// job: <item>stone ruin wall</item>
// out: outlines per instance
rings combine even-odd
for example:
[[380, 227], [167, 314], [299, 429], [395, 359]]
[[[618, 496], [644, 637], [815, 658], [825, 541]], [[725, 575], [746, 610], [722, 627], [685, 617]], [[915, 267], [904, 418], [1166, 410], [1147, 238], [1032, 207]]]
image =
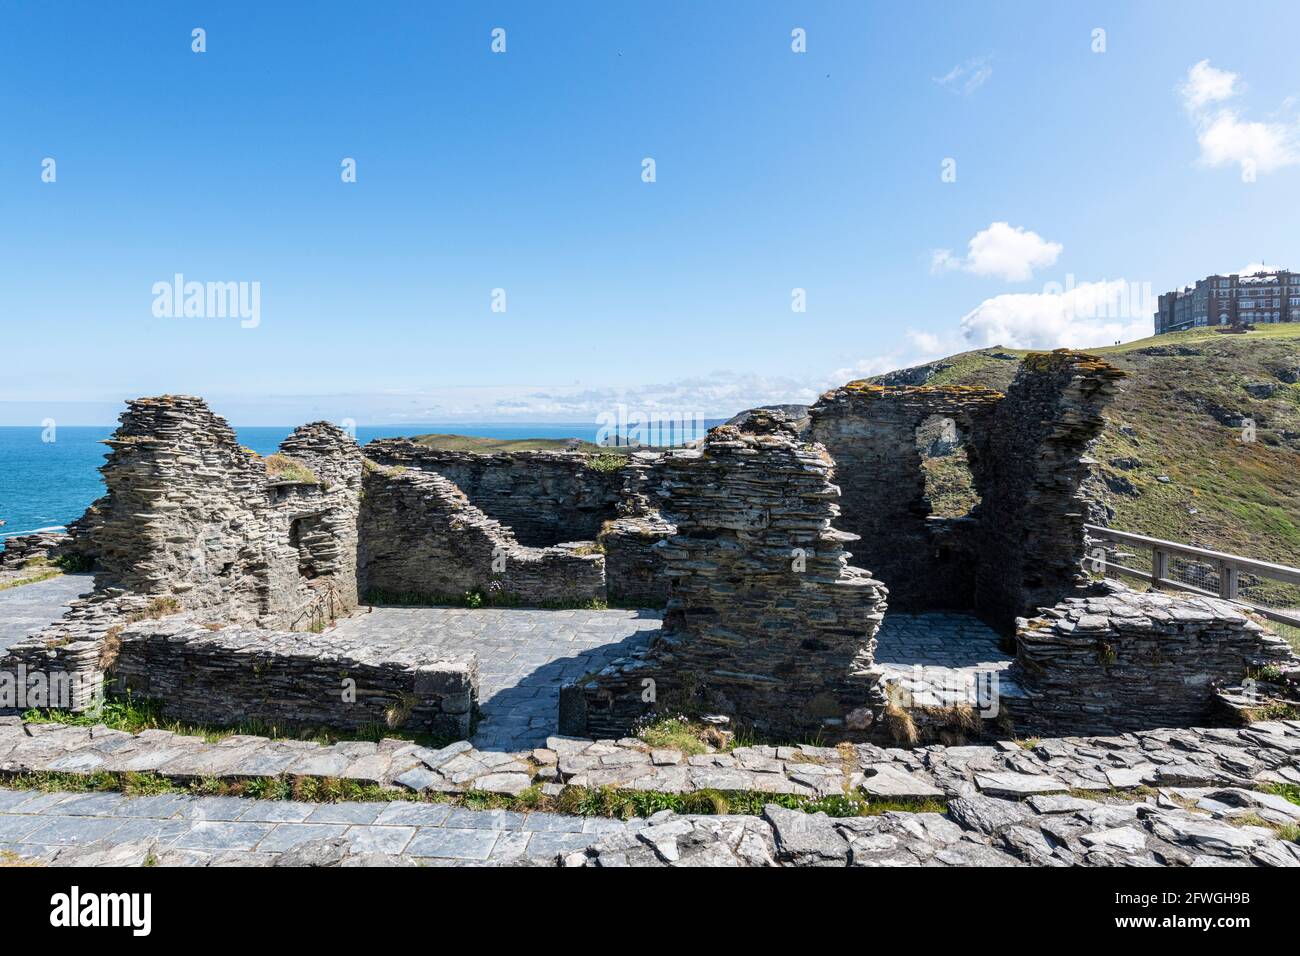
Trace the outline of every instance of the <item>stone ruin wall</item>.
[[827, 393], [810, 409], [810, 439], [824, 445], [835, 462], [835, 479], [842, 491], [843, 529], [861, 537], [851, 548], [852, 558], [889, 586], [891, 607], [904, 611], [970, 607], [973, 603], [975, 555], [974, 518], [933, 518], [916, 432], [923, 424], [936, 416], [953, 420], [960, 444], [966, 447], [977, 494], [983, 494], [978, 456], [979, 440], [984, 434], [1003, 394], [991, 389], [963, 386], [881, 386], [859, 380]]
[[839, 511], [830, 458], [821, 446], [801, 443], [786, 424], [764, 413], [753, 417], [744, 433], [733, 425], [713, 428], [701, 449], [666, 454], [655, 467], [653, 485], [665, 517], [677, 530], [659, 546], [672, 588], [662, 632], [646, 652], [561, 690], [561, 733], [618, 738], [649, 712], [720, 712], [763, 733], [792, 735], [868, 727], [884, 702], [872, 654], [884, 609], [885, 587], [862, 570], [849, 566], [843, 545], [853, 537], [831, 526]]
[[381, 439], [366, 444], [365, 455], [379, 464], [415, 468], [438, 473], [456, 485], [478, 509], [510, 529], [520, 544], [542, 548], [565, 542], [595, 541], [605, 521], [615, 518], [623, 482], [619, 470], [603, 471], [590, 467], [586, 454], [555, 452], [518, 452], [498, 454], [479, 454], [437, 450], [403, 439]]
[[496, 602], [525, 604], [582, 603], [605, 596], [604, 558], [598, 551], [567, 547], [533, 548], [520, 544], [507, 528], [475, 507], [457, 486], [437, 472], [367, 464], [360, 516], [359, 574], [362, 591], [369, 599], [424, 602], [455, 601], [474, 591]]
[[[962, 386], [882, 386], [858, 381], [827, 393], [811, 408], [811, 438], [824, 444], [836, 463], [836, 479], [843, 492], [844, 528], [863, 538], [852, 547], [853, 557], [890, 587], [891, 604], [900, 610], [971, 609], [1004, 633], [1012, 633], [1015, 619], [1063, 598], [1082, 583], [1084, 505], [1079, 491], [1089, 465], [1085, 450], [1104, 428], [1102, 413], [1124, 373], [1084, 352], [1029, 353], [1004, 397], [994, 390]], [[934, 416], [952, 419], [968, 455], [972, 480], [980, 501], [967, 516], [955, 519], [931, 517], [916, 429]]]
[[1004, 631], [1010, 621], [1056, 603], [1086, 581], [1082, 566], [1087, 505], [1080, 491], [1090, 464], [1085, 452], [1106, 426], [1103, 413], [1125, 374], [1097, 357], [1083, 353], [1059, 350], [1049, 353], [1030, 353], [1024, 360], [978, 449], [983, 485], [987, 490], [980, 508], [977, 552], [980, 557], [974, 600], [976, 611]]
[[1016, 661], [1009, 674], [1023, 693], [1004, 702], [1019, 734], [1115, 734], [1153, 728], [1213, 725], [1216, 688], [1239, 683], [1247, 674], [1267, 665], [1300, 666], [1289, 644], [1244, 615], [1240, 607], [1215, 598], [1154, 592], [1139, 592], [1112, 582], [1105, 582], [1018, 622]]
[[179, 395], [130, 401], [115, 435], [105, 443], [112, 449], [102, 470], [108, 492], [95, 506], [94, 520], [87, 532], [95, 558], [96, 589], [114, 588], [155, 598], [174, 598], [181, 608], [207, 614], [211, 619], [301, 630], [316, 628], [356, 607], [356, 531], [362, 456], [354, 441], [338, 428], [323, 421], [299, 427], [282, 445], [282, 452], [313, 472], [313, 481], [284, 480], [268, 475], [266, 461], [239, 446], [232, 428], [198, 399]]
[[[100, 593], [84, 596], [74, 601], [64, 617], [0, 652], [0, 681], [11, 682], [14, 692], [21, 685], [25, 690], [25, 705], [10, 709], [0, 708], [0, 713], [20, 712], [31, 706], [64, 708], [79, 712], [92, 707], [103, 697], [104, 672], [112, 663], [114, 635], [120, 632], [127, 620], [148, 613], [149, 599], [138, 595]], [[36, 698], [36, 694], [48, 695], [56, 681], [66, 689], [67, 696]]]
[[676, 534], [676, 526], [662, 515], [660, 496], [654, 491], [655, 477], [664, 455], [657, 452], [636, 452], [629, 456], [629, 462], [621, 470], [622, 486], [617, 519], [606, 522], [597, 540], [605, 556], [607, 589], [610, 603], [621, 606], [643, 608], [663, 608], [668, 600], [670, 587], [669, 580], [663, 572], [663, 549], [657, 545]]
[[47, 531], [21, 535], [15, 535], [4, 539], [0, 552], [0, 572], [17, 572], [21, 570], [33, 570], [39, 565], [52, 564], [69, 552], [72, 539], [68, 533], [63, 531]]
[[415, 647], [394, 648], [375, 641], [342, 641], [336, 636], [278, 632], [242, 627], [211, 630], [182, 616], [159, 621], [143, 621], [128, 626], [122, 633], [113, 673], [121, 687], [141, 696], [162, 701], [164, 714], [173, 719], [218, 725], [256, 721], [283, 727], [399, 730], [462, 739], [469, 736], [478, 690], [477, 658], [471, 653], [452, 660], [437, 659]]

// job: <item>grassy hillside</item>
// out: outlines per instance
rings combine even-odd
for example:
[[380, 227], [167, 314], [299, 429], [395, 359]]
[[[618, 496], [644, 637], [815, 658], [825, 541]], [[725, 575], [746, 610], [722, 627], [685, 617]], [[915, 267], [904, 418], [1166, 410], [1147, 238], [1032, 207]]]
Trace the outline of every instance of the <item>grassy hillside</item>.
[[[1293, 565], [1300, 564], [1300, 324], [1270, 326], [1246, 335], [1225, 335], [1209, 330], [1188, 331], [1092, 350], [1130, 374], [1107, 414], [1108, 426], [1095, 451], [1097, 480], [1090, 482], [1090, 496], [1113, 513], [1108, 522], [1112, 527]], [[970, 384], [1006, 389], [1025, 352], [996, 348], [960, 354], [916, 369], [894, 374], [939, 384]], [[1243, 418], [1256, 421], [1255, 441], [1243, 441]]]
[[628, 454], [630, 450], [626, 447], [606, 447], [590, 442], [573, 439], [497, 439], [448, 434], [426, 434], [411, 437], [412, 441], [439, 450], [491, 454], [526, 451], [564, 451], [572, 446], [575, 450], [594, 455]]

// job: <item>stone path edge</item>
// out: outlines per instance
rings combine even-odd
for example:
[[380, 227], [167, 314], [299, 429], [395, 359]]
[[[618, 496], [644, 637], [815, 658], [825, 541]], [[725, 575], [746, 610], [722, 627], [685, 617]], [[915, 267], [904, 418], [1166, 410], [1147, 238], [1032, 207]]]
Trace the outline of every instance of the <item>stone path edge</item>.
[[1160, 730], [1110, 737], [1064, 738], [905, 750], [868, 745], [753, 747], [689, 756], [675, 750], [655, 749], [634, 738], [600, 741], [550, 736], [547, 747], [519, 753], [481, 751], [464, 741], [435, 750], [397, 739], [322, 744], [238, 735], [210, 743], [199, 737], [152, 729], [136, 734], [106, 728], [25, 722], [15, 717], [0, 717], [0, 776], [16, 781], [31, 775], [139, 775], [181, 782], [270, 780], [299, 778], [338, 782], [410, 796], [435, 796], [447, 800], [479, 793], [513, 799], [531, 789], [553, 799], [569, 788], [687, 794], [703, 791], [779, 795], [814, 799], [860, 795], [869, 801], [939, 801], [972, 793], [1017, 799], [1033, 795], [1121, 792], [1171, 786], [1300, 787], [1300, 720], [1272, 721], [1243, 727]]

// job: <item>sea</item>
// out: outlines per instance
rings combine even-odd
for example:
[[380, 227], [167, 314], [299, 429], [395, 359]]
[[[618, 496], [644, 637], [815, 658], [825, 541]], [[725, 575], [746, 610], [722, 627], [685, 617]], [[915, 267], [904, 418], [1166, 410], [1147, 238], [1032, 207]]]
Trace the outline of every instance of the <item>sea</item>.
[[[87, 507], [105, 492], [99, 470], [108, 449], [101, 442], [112, 435], [116, 425], [98, 426], [59, 426], [52, 434], [39, 426], [0, 426], [0, 523], [0, 538], [46, 528], [63, 526], [81, 516]], [[443, 433], [502, 439], [547, 438], [597, 440], [597, 424], [503, 424], [431, 423], [356, 428], [356, 438], [362, 446], [373, 439], [435, 433]], [[239, 443], [263, 455], [272, 454], [292, 430], [292, 426], [235, 427]]]

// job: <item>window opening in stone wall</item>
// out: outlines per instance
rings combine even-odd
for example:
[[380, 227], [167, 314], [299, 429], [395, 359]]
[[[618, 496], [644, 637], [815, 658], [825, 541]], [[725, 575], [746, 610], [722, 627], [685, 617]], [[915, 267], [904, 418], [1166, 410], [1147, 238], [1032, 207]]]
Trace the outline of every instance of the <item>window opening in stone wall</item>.
[[955, 518], [966, 516], [979, 502], [964, 440], [953, 418], [939, 415], [932, 415], [923, 421], [916, 430], [916, 445], [921, 458], [925, 482], [925, 493], [930, 505], [930, 515], [934, 517]]

